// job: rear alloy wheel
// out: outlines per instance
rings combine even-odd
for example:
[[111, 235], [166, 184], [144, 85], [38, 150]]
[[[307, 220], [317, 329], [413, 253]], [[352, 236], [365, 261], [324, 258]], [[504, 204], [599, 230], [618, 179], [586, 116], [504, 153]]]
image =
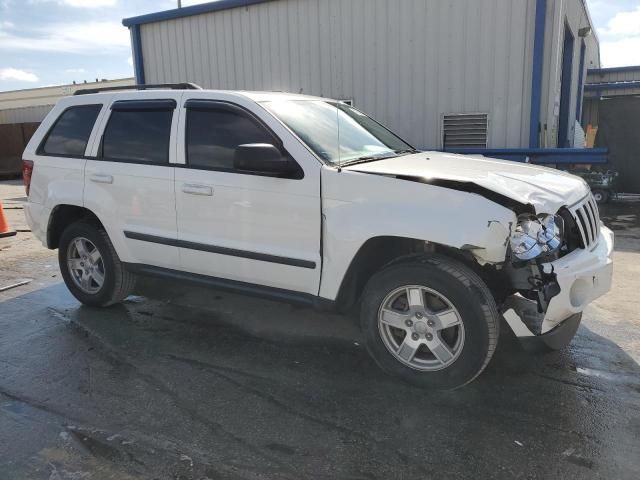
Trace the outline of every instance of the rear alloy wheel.
[[436, 389], [451, 389], [461, 387], [476, 378], [488, 364], [496, 348], [499, 334], [499, 315], [494, 299], [486, 285], [474, 271], [461, 263], [443, 256], [412, 257], [401, 263], [392, 264], [374, 275], [368, 283], [362, 298], [361, 325], [368, 350], [378, 365], [388, 373], [418, 386]]
[[102, 226], [86, 222], [80, 221], [68, 226], [61, 235], [58, 254], [60, 270], [67, 286], [73, 295], [85, 305], [105, 307], [116, 303], [127, 297], [134, 288], [136, 279], [135, 275], [128, 271], [125, 266], [120, 260], [106, 232]]
[[83, 237], [76, 237], [73, 241], [69, 243], [67, 254], [67, 264], [71, 277], [78, 288], [87, 294], [96, 294], [102, 287], [105, 280], [105, 271], [104, 262], [99, 250], [91, 241]]

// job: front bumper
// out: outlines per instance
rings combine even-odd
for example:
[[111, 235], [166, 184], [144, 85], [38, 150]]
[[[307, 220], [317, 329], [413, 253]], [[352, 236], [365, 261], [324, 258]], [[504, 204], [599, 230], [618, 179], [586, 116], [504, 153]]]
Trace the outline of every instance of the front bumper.
[[589, 251], [580, 249], [550, 264], [543, 264], [544, 273], [554, 273], [561, 292], [550, 300], [542, 325], [542, 334], [546, 333], [568, 318], [575, 314], [580, 313], [594, 300], [605, 294], [611, 289], [613, 270], [614, 233], [602, 224], [600, 234], [596, 247]]
[[541, 266], [545, 274], [553, 274], [560, 291], [549, 301], [546, 311], [542, 314], [537, 314], [537, 304], [521, 297], [509, 299], [502, 308], [504, 316], [516, 335], [521, 338], [535, 336], [530, 325], [535, 322], [539, 325], [538, 330], [541, 336], [562, 330], [570, 331], [574, 328], [565, 328], [564, 323], [575, 324], [576, 330], [582, 311], [593, 301], [608, 292], [612, 286], [614, 235], [611, 230], [602, 225], [600, 235], [595, 247], [590, 250], [578, 249], [560, 259]]

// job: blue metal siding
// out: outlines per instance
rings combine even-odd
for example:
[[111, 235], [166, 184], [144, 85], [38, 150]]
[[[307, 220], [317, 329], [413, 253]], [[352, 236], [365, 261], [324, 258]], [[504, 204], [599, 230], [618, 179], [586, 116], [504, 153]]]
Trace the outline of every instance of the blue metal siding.
[[621, 73], [624, 72], [640, 72], [640, 65], [636, 65], [634, 66], [616, 67], [604, 68], [588, 69], [588, 74], [592, 75], [593, 74]]
[[640, 81], [633, 81], [631, 82], [612, 82], [606, 83], [588, 84], [584, 86], [585, 92], [601, 92], [607, 90], [617, 90], [632, 89], [636, 89], [640, 88]]
[[142, 48], [142, 43], [139, 25], [133, 25], [130, 29], [131, 33], [133, 57], [134, 68], [136, 81], [137, 84], [144, 84], [145, 82], [144, 64]]
[[533, 62], [530, 125], [529, 144], [530, 148], [535, 148], [539, 147], [539, 139], [540, 117], [542, 98], [542, 78], [544, 66], [544, 48], [546, 21], [547, 0], [536, 0], [536, 8]]
[[580, 64], [579, 67], [579, 78], [577, 95], [576, 106], [576, 119], [579, 123], [581, 121], [583, 101], [584, 89], [583, 91], [584, 83], [585, 63], [586, 49], [586, 45], [583, 39], [581, 42]]
[[565, 23], [564, 42], [562, 57], [561, 91], [558, 133], [558, 147], [564, 148], [573, 146], [573, 138], [570, 133], [574, 122], [570, 108], [572, 100], [571, 93], [573, 86], [573, 64], [575, 37], [569, 25]]

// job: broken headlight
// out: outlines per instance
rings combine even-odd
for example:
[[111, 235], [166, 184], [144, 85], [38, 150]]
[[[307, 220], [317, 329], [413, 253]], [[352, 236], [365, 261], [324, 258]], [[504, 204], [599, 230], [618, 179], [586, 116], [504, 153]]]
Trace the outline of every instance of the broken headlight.
[[544, 254], [553, 253], [559, 250], [562, 244], [562, 229], [563, 221], [561, 217], [554, 215], [539, 215], [538, 217], [528, 216], [520, 218], [515, 231], [510, 240], [513, 255], [519, 260], [524, 261], [532, 260]]

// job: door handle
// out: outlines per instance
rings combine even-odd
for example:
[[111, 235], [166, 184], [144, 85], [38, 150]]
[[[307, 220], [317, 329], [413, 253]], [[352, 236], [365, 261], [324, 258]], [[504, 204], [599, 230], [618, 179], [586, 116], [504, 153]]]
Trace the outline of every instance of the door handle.
[[114, 179], [112, 175], [102, 174], [93, 174], [89, 177], [91, 181], [96, 183], [111, 184], [113, 183]]
[[212, 187], [204, 185], [184, 184], [182, 188], [182, 192], [187, 194], [201, 196], [213, 196], [213, 191]]

